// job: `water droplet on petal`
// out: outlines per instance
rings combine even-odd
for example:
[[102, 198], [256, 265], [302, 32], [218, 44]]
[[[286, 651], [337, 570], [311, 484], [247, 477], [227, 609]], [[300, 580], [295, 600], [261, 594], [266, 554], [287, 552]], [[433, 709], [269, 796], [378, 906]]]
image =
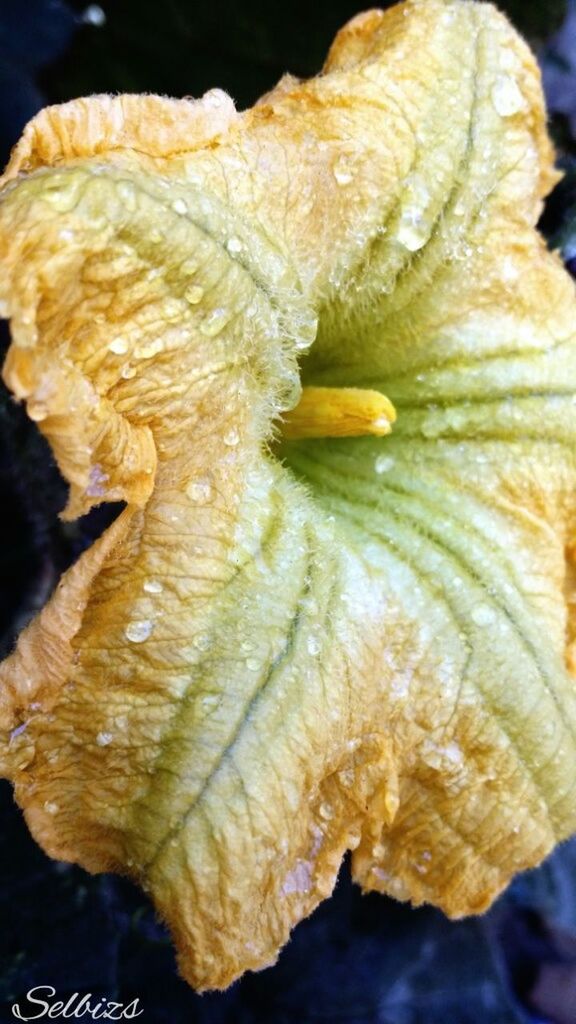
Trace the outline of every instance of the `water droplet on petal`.
[[375, 472], [378, 474], [382, 474], [392, 469], [395, 464], [395, 460], [392, 456], [382, 455], [376, 458], [374, 465]]
[[104, 496], [106, 489], [105, 485], [109, 478], [108, 474], [104, 473], [100, 465], [96, 463], [90, 470], [88, 484], [86, 488], [86, 495], [89, 497], [100, 497]]
[[496, 611], [488, 605], [484, 604], [480, 604], [475, 606], [471, 614], [472, 621], [479, 626], [487, 626], [494, 623], [497, 617]]
[[502, 280], [507, 283], [512, 283], [517, 281], [520, 275], [520, 269], [512, 258], [507, 257], [502, 261], [501, 274]]
[[208, 337], [214, 337], [221, 331], [230, 318], [230, 313], [223, 307], [217, 307], [201, 322], [200, 327], [201, 333]]
[[142, 345], [137, 348], [134, 353], [136, 358], [149, 359], [161, 352], [164, 348], [164, 342], [161, 338], [157, 338]]
[[185, 298], [190, 304], [195, 305], [201, 301], [204, 295], [204, 289], [198, 285], [191, 285], [185, 290], [184, 295]]
[[107, 746], [113, 741], [113, 733], [103, 731], [98, 733], [96, 737], [96, 744], [102, 747]]
[[173, 210], [178, 214], [183, 216], [188, 213], [188, 208], [186, 203], [183, 199], [179, 198], [173, 201], [171, 205]]
[[26, 721], [15, 728], [11, 731], [9, 739], [10, 743], [11, 743], [19, 736], [24, 733], [27, 728], [28, 724]]
[[35, 422], [40, 422], [47, 418], [48, 414], [48, 408], [46, 404], [42, 402], [29, 401], [27, 404], [27, 413], [30, 419], [31, 419]]
[[128, 212], [132, 212], [136, 209], [137, 203], [136, 191], [133, 185], [129, 182], [120, 182], [117, 186], [117, 190], [123, 202], [124, 207]]
[[163, 591], [163, 587], [162, 583], [153, 579], [144, 581], [143, 588], [145, 592], [154, 594], [158, 594]]
[[421, 216], [407, 214], [401, 218], [397, 233], [398, 242], [411, 252], [416, 252], [424, 246], [429, 237], [430, 232], [428, 226]]
[[182, 263], [181, 267], [181, 271], [183, 275], [187, 276], [191, 276], [196, 273], [199, 267], [198, 262], [192, 259], [187, 259]]
[[225, 435], [223, 439], [225, 445], [232, 447], [238, 445], [240, 438], [239, 431], [235, 428], [231, 428]]
[[321, 648], [321, 644], [317, 637], [310, 636], [307, 641], [307, 648], [309, 653], [313, 656], [319, 655]]
[[190, 483], [186, 489], [187, 496], [195, 503], [201, 505], [209, 503], [212, 498], [212, 485], [209, 479], [205, 477], [195, 479]]
[[153, 628], [153, 623], [149, 620], [136, 620], [129, 623], [125, 630], [125, 635], [128, 640], [135, 643], [141, 643], [146, 641], [151, 635]]
[[226, 247], [229, 253], [233, 255], [238, 254], [242, 251], [243, 247], [242, 243], [237, 237], [233, 236], [228, 241]]
[[355, 775], [353, 769], [346, 769], [338, 772], [338, 778], [341, 783], [344, 787], [349, 788], [354, 784]]
[[246, 667], [251, 671], [257, 671], [260, 667], [260, 663], [259, 659], [251, 657], [246, 659]]
[[507, 117], [512, 116], [522, 110], [527, 105], [515, 79], [509, 75], [499, 75], [491, 90], [491, 96], [492, 102], [497, 113], [503, 117]]
[[311, 344], [311, 339], [307, 337], [300, 336], [295, 339], [295, 348], [299, 351], [307, 350]]
[[46, 801], [43, 806], [46, 812], [51, 815], [55, 815], [59, 810], [59, 806], [56, 802]]
[[63, 190], [56, 188], [45, 188], [42, 193], [42, 200], [49, 203], [59, 211], [63, 213], [68, 212], [77, 204], [77, 195], [74, 189]]
[[226, 105], [233, 105], [233, 102], [226, 92], [218, 88], [213, 88], [204, 93], [201, 101], [203, 105], [214, 109], [218, 109]]
[[117, 337], [111, 341], [108, 345], [108, 350], [114, 354], [118, 355], [122, 355], [127, 353], [129, 347], [128, 342], [125, 338], [121, 337]]
[[340, 156], [333, 165], [332, 169], [334, 177], [338, 185], [345, 186], [351, 183], [354, 177], [354, 173], [351, 165], [348, 159], [344, 156]]
[[121, 377], [124, 379], [132, 379], [136, 374], [136, 369], [130, 365], [126, 365], [121, 371]]
[[211, 637], [207, 634], [199, 634], [194, 638], [193, 643], [196, 648], [201, 651], [206, 651], [210, 648], [211, 644]]

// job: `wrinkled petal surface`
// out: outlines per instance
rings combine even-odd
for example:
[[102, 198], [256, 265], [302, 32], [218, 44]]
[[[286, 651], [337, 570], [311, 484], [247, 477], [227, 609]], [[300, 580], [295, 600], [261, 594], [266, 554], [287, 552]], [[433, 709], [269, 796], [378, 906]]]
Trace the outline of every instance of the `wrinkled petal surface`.
[[[274, 960], [292, 927], [331, 892], [343, 855], [350, 848], [359, 884], [459, 916], [484, 911], [516, 872], [536, 864], [576, 827], [575, 597], [573, 580], [576, 414], [576, 305], [573, 285], [534, 227], [555, 178], [537, 67], [524, 43], [491, 5], [452, 0], [415, 0], [356, 17], [336, 38], [322, 76], [303, 83], [287, 77], [246, 114], [216, 89], [195, 103], [150, 97], [97, 97], [42, 111], [27, 128], [5, 174], [0, 213], [1, 294], [14, 336], [3, 377], [46, 435], [71, 489], [66, 515], [74, 518], [101, 501], [126, 501], [125, 511], [69, 572], [0, 670], [1, 763], [37, 840], [52, 856], [131, 875], [148, 890], [173, 931], [184, 976], [198, 988], [219, 987]], [[388, 396], [398, 414], [391, 436], [281, 440], [281, 414], [298, 403], [302, 385], [377, 390]]]

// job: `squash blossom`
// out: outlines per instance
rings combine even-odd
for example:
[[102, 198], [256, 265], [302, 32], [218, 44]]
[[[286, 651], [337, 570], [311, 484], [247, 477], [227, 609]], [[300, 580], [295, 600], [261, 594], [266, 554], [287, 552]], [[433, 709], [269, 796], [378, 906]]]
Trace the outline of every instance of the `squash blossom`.
[[92, 97], [44, 110], [27, 126], [3, 177], [0, 210], [0, 295], [13, 332], [3, 378], [47, 438], [70, 488], [64, 518], [77, 517], [103, 501], [124, 501], [124, 511], [68, 572], [0, 670], [1, 764], [36, 840], [53, 857], [128, 875], [145, 887], [173, 934], [183, 975], [198, 989], [225, 987], [244, 971], [272, 963], [293, 926], [330, 893], [347, 849], [358, 884], [414, 903], [431, 902], [452, 917], [483, 912], [517, 872], [534, 865], [576, 828], [576, 702], [575, 698], [576, 304], [574, 285], [535, 229], [544, 197], [556, 181], [536, 61], [504, 17], [488, 4], [453, 0], [411, 0], [354, 18], [336, 37], [322, 75], [304, 83], [288, 77], [244, 114], [218, 89], [195, 101], [145, 96]]

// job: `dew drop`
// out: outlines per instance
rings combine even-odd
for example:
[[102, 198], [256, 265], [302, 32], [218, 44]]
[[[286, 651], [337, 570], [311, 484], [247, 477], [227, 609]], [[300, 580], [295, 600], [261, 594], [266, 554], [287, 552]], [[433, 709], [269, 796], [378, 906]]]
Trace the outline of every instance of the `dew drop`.
[[349, 788], [354, 784], [355, 777], [353, 769], [346, 769], [338, 772], [338, 778], [341, 783], [344, 787]]
[[100, 465], [96, 463], [90, 470], [88, 484], [86, 488], [86, 495], [89, 497], [103, 497], [106, 491], [106, 484], [109, 478], [108, 474], [104, 473]]
[[229, 312], [223, 307], [217, 307], [201, 322], [200, 327], [201, 333], [208, 337], [214, 337], [221, 331], [229, 319]]
[[204, 477], [195, 479], [190, 483], [186, 489], [186, 494], [195, 504], [204, 505], [210, 502], [212, 498], [212, 485], [209, 479]]
[[204, 295], [204, 289], [198, 285], [191, 285], [184, 291], [184, 296], [188, 303], [194, 305], [200, 303]]
[[108, 350], [114, 354], [118, 355], [122, 355], [127, 353], [129, 347], [128, 342], [125, 338], [121, 337], [117, 337], [111, 341], [108, 345]]
[[136, 209], [137, 203], [136, 191], [133, 185], [128, 182], [120, 182], [117, 186], [118, 192], [123, 202], [124, 207], [128, 212], [132, 212]]
[[429, 235], [429, 227], [421, 216], [406, 213], [402, 218], [399, 225], [397, 233], [397, 238], [401, 245], [411, 252], [417, 251], [423, 247], [428, 239]]
[[161, 352], [164, 348], [164, 342], [161, 338], [157, 338], [140, 346], [136, 349], [134, 354], [136, 358], [149, 359]]
[[508, 75], [499, 75], [491, 90], [491, 97], [493, 105], [497, 113], [503, 117], [507, 117], [512, 116], [524, 108], [525, 104], [524, 98], [514, 78]]
[[171, 205], [174, 212], [178, 214], [183, 216], [188, 213], [188, 208], [186, 203], [183, 199], [179, 198], [173, 201]]
[[387, 472], [392, 469], [395, 463], [395, 459], [391, 456], [381, 455], [376, 458], [374, 465], [375, 472], [378, 474], [382, 474]]
[[339, 186], [345, 186], [351, 183], [354, 177], [354, 174], [350, 163], [346, 157], [340, 156], [333, 165], [332, 170], [335, 180]]
[[48, 415], [48, 408], [46, 404], [42, 402], [29, 401], [27, 404], [27, 413], [30, 419], [31, 419], [35, 422], [40, 422], [46, 419]]
[[47, 202], [61, 213], [68, 212], [76, 205], [77, 197], [73, 190], [63, 190], [55, 188], [51, 189], [45, 189], [42, 194], [43, 201]]
[[231, 428], [225, 435], [223, 439], [225, 445], [230, 447], [234, 447], [238, 445], [240, 438], [239, 431], [235, 428]]
[[233, 255], [238, 254], [242, 251], [243, 247], [242, 243], [237, 237], [233, 236], [228, 241], [226, 247], [229, 253]]
[[304, 336], [298, 336], [295, 341], [295, 346], [296, 350], [301, 351], [307, 350], [310, 346], [311, 342], [311, 338]]
[[46, 801], [43, 806], [46, 812], [51, 815], [55, 815], [59, 810], [59, 806], [56, 802]]
[[113, 738], [113, 733], [103, 731], [98, 733], [96, 737], [96, 741], [97, 745], [102, 747], [107, 746], [112, 742]]
[[246, 658], [246, 667], [251, 671], [257, 671], [260, 667], [260, 663], [259, 659], [252, 657]]
[[508, 257], [502, 261], [501, 274], [502, 280], [507, 283], [511, 283], [516, 282], [520, 275], [520, 271], [514, 260]]
[[210, 648], [211, 644], [211, 637], [207, 634], [199, 634], [194, 638], [193, 643], [196, 648], [201, 651], [205, 652]]
[[180, 318], [185, 308], [184, 304], [179, 300], [175, 298], [169, 298], [164, 302], [163, 309], [165, 318], [171, 320], [176, 320]]
[[226, 92], [218, 88], [213, 88], [204, 93], [201, 101], [204, 106], [214, 109], [218, 109], [226, 105], [231, 105], [232, 101]]
[[495, 610], [487, 604], [478, 604], [472, 611], [471, 618], [474, 623], [479, 626], [487, 626], [495, 622], [497, 616]]
[[20, 735], [24, 733], [27, 728], [28, 723], [24, 722], [15, 728], [11, 731], [9, 739], [10, 743], [11, 743]]
[[315, 636], [310, 636], [307, 641], [307, 647], [308, 651], [312, 656], [316, 656], [320, 653], [321, 647], [320, 641]]
[[121, 369], [121, 377], [126, 380], [131, 379], [136, 375], [136, 369], [129, 365], [127, 365]]
[[159, 581], [152, 579], [144, 581], [143, 588], [145, 592], [153, 594], [160, 594], [163, 590], [163, 585]]
[[321, 803], [319, 807], [319, 813], [321, 817], [325, 820], [330, 820], [333, 816], [333, 809], [330, 804], [326, 803]]
[[197, 261], [192, 259], [187, 259], [182, 263], [181, 268], [181, 273], [185, 276], [191, 276], [195, 274], [199, 268], [199, 265]]
[[146, 641], [151, 635], [153, 628], [153, 623], [149, 620], [134, 620], [128, 624], [125, 630], [125, 635], [128, 640], [135, 643], [141, 643]]

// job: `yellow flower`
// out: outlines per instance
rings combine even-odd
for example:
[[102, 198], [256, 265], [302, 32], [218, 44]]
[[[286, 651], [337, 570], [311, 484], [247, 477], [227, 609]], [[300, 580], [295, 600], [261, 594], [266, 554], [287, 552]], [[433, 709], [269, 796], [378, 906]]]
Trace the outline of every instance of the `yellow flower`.
[[90, 98], [41, 112], [25, 131], [5, 174], [0, 213], [1, 294], [13, 327], [4, 378], [49, 440], [71, 490], [66, 516], [77, 516], [101, 501], [124, 500], [125, 511], [68, 573], [0, 671], [1, 763], [37, 841], [53, 856], [130, 875], [150, 891], [177, 942], [182, 974], [197, 988], [220, 987], [274, 959], [293, 925], [330, 893], [345, 850], [353, 849], [353, 875], [362, 886], [417, 903], [428, 900], [453, 917], [483, 911], [517, 871], [535, 864], [576, 828], [576, 706], [573, 681], [573, 572], [576, 412], [576, 304], [573, 284], [535, 231], [543, 197], [555, 182], [537, 66], [523, 43], [494, 7], [457, 0], [411, 0], [388, 11], [361, 14], [338, 34], [322, 76], [303, 83], [287, 78], [245, 114], [218, 90], [195, 102], [131, 96]]

